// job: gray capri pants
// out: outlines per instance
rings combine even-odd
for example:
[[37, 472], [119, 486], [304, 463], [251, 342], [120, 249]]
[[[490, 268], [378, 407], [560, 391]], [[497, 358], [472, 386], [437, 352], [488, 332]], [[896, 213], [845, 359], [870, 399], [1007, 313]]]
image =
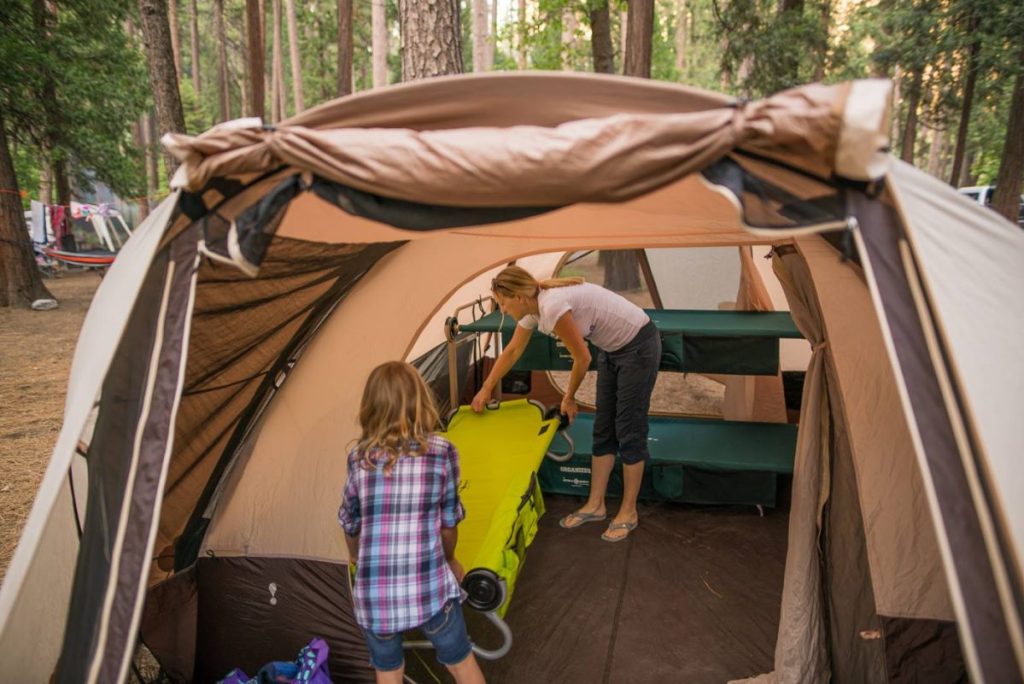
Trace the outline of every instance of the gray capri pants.
[[625, 346], [613, 352], [599, 350], [597, 362], [596, 412], [593, 431], [593, 455], [598, 456], [620, 454], [624, 464], [629, 465], [649, 460], [648, 440], [650, 400], [657, 376], [661, 357], [661, 342], [660, 335], [653, 321], [649, 321]]

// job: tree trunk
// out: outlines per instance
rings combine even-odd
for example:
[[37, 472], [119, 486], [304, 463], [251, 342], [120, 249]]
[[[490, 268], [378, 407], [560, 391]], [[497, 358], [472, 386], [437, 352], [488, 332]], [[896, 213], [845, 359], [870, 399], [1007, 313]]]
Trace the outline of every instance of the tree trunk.
[[191, 54], [191, 71], [194, 91], [197, 99], [201, 97], [201, 86], [199, 44], [198, 15], [197, 0], [190, 0], [190, 32]]
[[621, 292], [635, 290], [640, 287], [640, 270], [636, 250], [605, 250], [600, 253], [598, 262], [603, 262], [604, 268], [604, 287], [615, 292]]
[[247, 107], [248, 115], [265, 118], [264, 66], [264, 47], [261, 12], [258, 0], [246, 0], [245, 4], [248, 53], [248, 76], [249, 90], [247, 100]]
[[613, 51], [609, 8], [607, 0], [602, 0], [594, 5], [590, 11], [590, 18], [592, 41], [592, 52], [595, 73], [614, 74], [614, 55]]
[[145, 127], [143, 133], [146, 150], [145, 159], [147, 166], [147, 201], [152, 208], [157, 202], [157, 194], [159, 185], [158, 138], [155, 115], [151, 112], [146, 112], [143, 119]]
[[7, 139], [4, 122], [0, 118], [0, 307], [29, 308], [33, 301], [43, 298], [53, 298], [45, 286], [36, 264], [33, 249], [24, 217], [19, 188]]
[[352, 76], [354, 53], [353, 15], [354, 9], [353, 0], [337, 0], [338, 24], [338, 51], [337, 74], [337, 96], [347, 95], [353, 92]]
[[178, 0], [167, 0], [169, 31], [176, 79], [180, 79], [182, 75], [182, 64], [180, 44], [179, 38], [180, 28], [178, 16]]
[[471, 7], [472, 16], [471, 27], [473, 72], [483, 72], [487, 68], [485, 55], [487, 40], [487, 0], [472, 0]]
[[[43, 119], [41, 123], [41, 145], [45, 157], [53, 174], [54, 189], [57, 194], [57, 203], [68, 205], [70, 200], [64, 161], [64, 152], [59, 149], [58, 141], [64, 117], [58, 105], [56, 83], [51, 71], [47, 69], [42, 72], [41, 92]], [[45, 42], [50, 40], [57, 22], [57, 8], [55, 3], [44, 0], [34, 0], [32, 4], [33, 22], [36, 30]]]
[[493, 71], [498, 32], [498, 0], [489, 0], [489, 7], [490, 25], [485, 48], [486, 66], [487, 71]]
[[51, 204], [52, 190], [52, 172], [48, 163], [43, 163], [40, 170], [39, 193], [39, 201], [45, 204]]
[[230, 118], [229, 91], [227, 68], [226, 35], [224, 20], [224, 0], [214, 0], [214, 19], [218, 59], [218, 85], [219, 121], [226, 121]]
[[624, 66], [624, 74], [628, 76], [651, 78], [652, 39], [654, 14], [654, 0], [629, 0], [626, 47]]
[[928, 159], [926, 169], [929, 174], [937, 178], [942, 175], [943, 156], [943, 149], [945, 146], [945, 131], [940, 129], [933, 129], [931, 132], [931, 140]]
[[675, 33], [675, 45], [676, 49], [675, 60], [675, 66], [681, 78], [686, 68], [686, 58], [688, 31], [688, 16], [686, 0], [677, 0], [677, 9]]
[[[895, 148], [895, 143], [899, 138], [901, 130], [899, 113], [902, 105], [905, 75], [898, 65], [893, 69], [892, 80], [892, 96], [890, 110], [892, 112], [889, 135], [890, 140]], [[880, 73], [873, 74], [874, 77], [885, 78], [890, 78], [884, 69], [879, 69]]]
[[402, 79], [408, 81], [436, 76], [463, 73], [463, 68], [458, 0], [398, 0], [401, 44]]
[[[1020, 199], [1024, 177], [1024, 72], [1019, 72], [1016, 77], [1011, 103], [1002, 160], [996, 182], [996, 188], [993, 200], [993, 208], [1009, 220], [1015, 222], [1019, 219]], [[1024, 52], [1019, 57], [1024, 60]]]
[[379, 88], [388, 85], [389, 81], [388, 67], [389, 39], [386, 11], [386, 0], [372, 0], [372, 47], [373, 69], [373, 88]]
[[623, 10], [619, 12], [619, 54], [623, 69], [627, 47], [628, 21], [628, 10]]
[[923, 70], [919, 69], [914, 72], [913, 80], [907, 100], [908, 113], [903, 133], [901, 152], [901, 159], [909, 163], [913, 163], [918, 117], [918, 111], [921, 94], [921, 87]]
[[286, 9], [288, 25], [288, 32], [294, 106], [294, 114], [304, 111], [304, 103], [302, 77], [297, 30], [297, 24], [294, 0], [286, 0]]
[[272, 119], [275, 123], [285, 118], [285, 108], [284, 101], [286, 97], [283, 91], [283, 62], [281, 36], [281, 0], [272, 0], [272, 48], [271, 97]]
[[961, 172], [961, 181], [963, 185], [968, 186], [977, 185], [977, 175], [972, 172], [977, 155], [977, 150], [969, 149], [965, 156], [963, 166]]
[[818, 43], [818, 60], [815, 70], [814, 81], [819, 82], [825, 78], [826, 64], [828, 57], [829, 37], [831, 21], [831, 0], [821, 0], [821, 9], [820, 20], [821, 32]]
[[516, 41], [516, 50], [517, 68], [524, 71], [527, 67], [527, 45], [526, 37], [527, 7], [526, 0], [518, 0], [517, 13], [517, 25], [515, 33]]
[[[157, 124], [161, 133], [185, 133], [185, 125], [176, 72], [174, 66], [165, 2], [161, 0], [139, 0], [139, 8], [144, 39], [148, 59], [150, 80], [157, 117]], [[172, 176], [179, 163], [171, 154], [165, 154], [164, 158], [168, 179]]]
[[52, 162], [52, 170], [56, 194], [57, 204], [69, 207], [72, 200], [72, 195], [66, 160], [62, 158], [55, 158]]
[[575, 68], [576, 52], [576, 30], [578, 25], [575, 10], [570, 2], [562, 11], [562, 57], [561, 62], [563, 71], [573, 71]]
[[[143, 187], [148, 188], [149, 179], [148, 168], [148, 148], [146, 142], [146, 137], [145, 128], [147, 124], [144, 117], [141, 117], [133, 123], [133, 141], [136, 147], [142, 155], [142, 162], [141, 173], [143, 181]], [[139, 208], [139, 216], [140, 222], [146, 218], [150, 213], [149, 200], [148, 196], [137, 203]]]
[[961, 172], [964, 156], [978, 72], [978, 54], [980, 50], [981, 40], [978, 30], [980, 21], [976, 15], [972, 15], [968, 23], [968, 34], [975, 36], [968, 48], [967, 59], [965, 67], [966, 71], [960, 116], [950, 180], [950, 185], [955, 188], [960, 186]]

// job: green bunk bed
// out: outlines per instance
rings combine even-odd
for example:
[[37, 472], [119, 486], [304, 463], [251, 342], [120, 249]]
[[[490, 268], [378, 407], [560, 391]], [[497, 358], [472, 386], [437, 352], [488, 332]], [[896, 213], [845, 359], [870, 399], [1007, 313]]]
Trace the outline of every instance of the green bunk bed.
[[[792, 474], [797, 432], [796, 425], [652, 416], [650, 439], [651, 458], [641, 491], [641, 498], [703, 504], [746, 504], [760, 506], [775, 506], [779, 474]], [[730, 375], [775, 375], [779, 370], [779, 340], [803, 338], [787, 312], [766, 312], [646, 309], [662, 335], [663, 349], [660, 370]], [[573, 454], [556, 439], [551, 451], [568, 459], [560, 462], [545, 459], [538, 474], [544, 492], [585, 495], [589, 489], [593, 414], [581, 413], [567, 431], [576, 444]], [[554, 338], [535, 332], [514, 370], [569, 370], [572, 362], [568, 351]], [[449, 341], [464, 333], [499, 333], [503, 344], [508, 343], [517, 322], [494, 312], [462, 325], [455, 318], [449, 319]], [[609, 495], [621, 494], [621, 466], [617, 464], [609, 486]]]
[[[746, 375], [774, 375], [779, 370], [779, 338], [798, 339], [802, 336], [787, 312], [766, 312], [645, 309], [661, 333], [663, 345], [661, 369], [667, 371]], [[570, 370], [572, 361], [569, 352], [554, 338], [535, 331], [523, 355], [515, 366], [514, 370]], [[456, 324], [455, 333], [476, 332], [497, 332], [500, 326], [504, 344], [510, 340], [517, 321], [494, 312], [470, 323]], [[596, 351], [592, 349], [592, 356], [596, 360]]]

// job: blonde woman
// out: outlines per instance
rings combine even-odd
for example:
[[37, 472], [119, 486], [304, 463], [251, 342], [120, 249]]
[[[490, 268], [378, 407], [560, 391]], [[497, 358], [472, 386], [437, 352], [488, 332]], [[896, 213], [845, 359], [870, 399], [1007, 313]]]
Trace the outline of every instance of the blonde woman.
[[637, 499], [649, 451], [647, 446], [649, 405], [660, 362], [661, 343], [657, 328], [644, 311], [618, 294], [576, 278], [560, 278], [538, 281], [522, 267], [508, 266], [493, 279], [491, 289], [501, 311], [519, 321], [509, 343], [501, 353], [471, 404], [476, 412], [482, 411], [498, 383], [520, 358], [534, 330], [558, 337], [572, 355], [573, 363], [569, 381], [561, 403], [561, 411], [573, 421], [578, 411], [575, 395], [592, 361], [587, 341], [599, 350], [597, 362], [598, 372], [590, 492], [586, 504], [560, 521], [561, 527], [569, 529], [607, 518], [605, 496], [616, 453], [623, 459], [624, 489], [620, 508], [601, 538], [612, 543], [624, 540], [638, 525]]
[[454, 446], [434, 432], [438, 425], [438, 412], [431, 392], [414, 367], [404, 362], [388, 362], [374, 369], [366, 382], [359, 414], [361, 435], [348, 457], [348, 474], [339, 516], [351, 559], [358, 561], [352, 596], [356, 619], [364, 634], [378, 683], [402, 684], [404, 671], [403, 631], [417, 627], [433, 643], [438, 661], [445, 665], [459, 684], [482, 684], [485, 680], [472, 651], [461, 608], [463, 570], [454, 557], [458, 523], [466, 516], [458, 494], [460, 477], [459, 458]]

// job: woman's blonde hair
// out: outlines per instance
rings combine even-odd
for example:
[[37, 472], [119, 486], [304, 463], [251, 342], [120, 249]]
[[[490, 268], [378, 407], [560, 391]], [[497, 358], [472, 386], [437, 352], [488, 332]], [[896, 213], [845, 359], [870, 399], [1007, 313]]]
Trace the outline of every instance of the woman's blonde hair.
[[542, 290], [581, 284], [586, 281], [581, 277], [566, 277], [554, 278], [538, 281], [526, 270], [518, 266], [513, 265], [505, 268], [492, 279], [491, 292], [507, 297], [519, 295], [530, 297], [535, 297]]
[[385, 474], [389, 474], [401, 455], [416, 456], [426, 452], [428, 439], [438, 426], [439, 416], [433, 394], [415, 368], [408, 363], [393, 361], [377, 366], [370, 374], [365, 386], [359, 412], [359, 421], [362, 432], [355, 445], [364, 468], [374, 469], [383, 459]]

